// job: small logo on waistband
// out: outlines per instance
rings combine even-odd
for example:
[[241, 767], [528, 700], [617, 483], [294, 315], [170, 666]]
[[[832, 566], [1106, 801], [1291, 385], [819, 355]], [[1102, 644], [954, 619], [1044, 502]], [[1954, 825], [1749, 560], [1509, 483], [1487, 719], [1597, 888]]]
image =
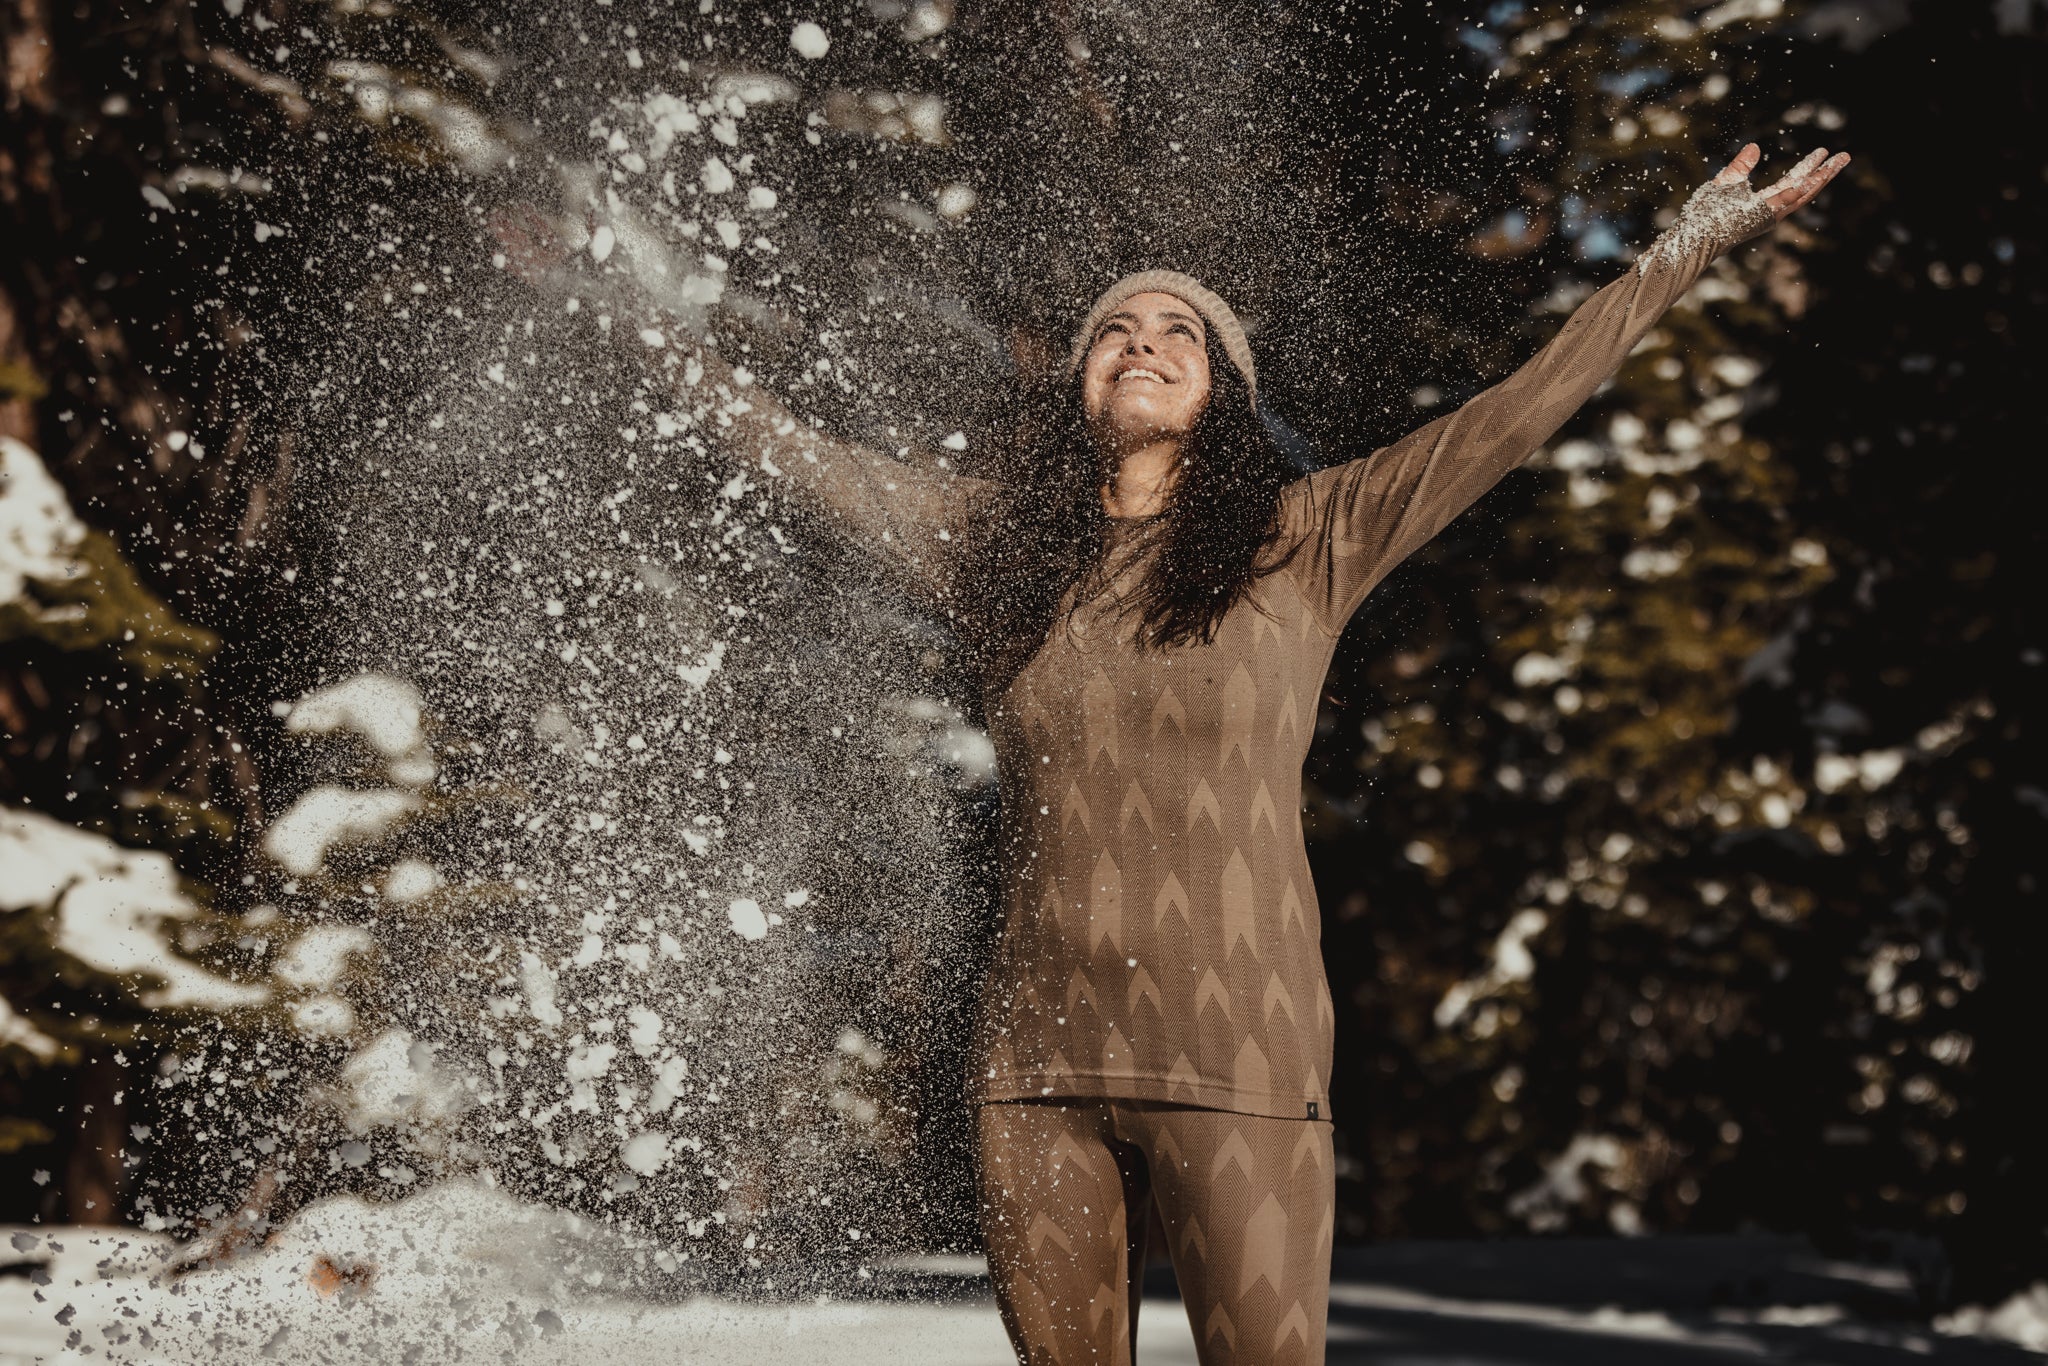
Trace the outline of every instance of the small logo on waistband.
[[1307, 1119], [1314, 1120], [1319, 1118], [1319, 1106], [1317, 1102], [1311, 1101], [1306, 1103]]

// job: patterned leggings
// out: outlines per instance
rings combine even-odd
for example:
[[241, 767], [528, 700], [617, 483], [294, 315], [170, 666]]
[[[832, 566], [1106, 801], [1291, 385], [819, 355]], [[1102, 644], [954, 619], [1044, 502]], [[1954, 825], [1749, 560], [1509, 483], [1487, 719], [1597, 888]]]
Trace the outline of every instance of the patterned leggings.
[[1156, 1198], [1203, 1366], [1318, 1366], [1324, 1357], [1334, 1205], [1332, 1127], [1329, 1122], [1261, 1117], [1150, 1102], [1072, 1098], [984, 1104], [978, 1114], [982, 1225], [1001, 1315], [1025, 1366], [1131, 1365], [1150, 1203]]

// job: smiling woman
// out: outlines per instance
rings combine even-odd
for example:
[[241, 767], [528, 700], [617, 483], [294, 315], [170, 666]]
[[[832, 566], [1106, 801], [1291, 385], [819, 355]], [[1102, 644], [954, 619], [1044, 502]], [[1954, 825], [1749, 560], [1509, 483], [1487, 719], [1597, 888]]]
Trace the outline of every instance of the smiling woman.
[[1329, 1105], [1333, 1020], [1299, 815], [1300, 780], [1322, 684], [1340, 633], [1378, 581], [1547, 439], [1596, 390], [1715, 258], [1810, 200], [1848, 160], [1815, 153], [1769, 191], [1747, 185], [1760, 154], [1752, 146], [1690, 201], [1674, 227], [1510, 379], [1384, 450], [1299, 478], [1258, 418], [1256, 369], [1243, 329], [1225, 301], [1187, 275], [1147, 271], [1111, 285], [1078, 327], [1065, 380], [1043, 399], [1021, 479], [1008, 486], [907, 466], [821, 434], [709, 354], [690, 372], [697, 414], [716, 409], [765, 470], [834, 515], [855, 545], [875, 548], [958, 623], [977, 669], [1001, 782], [1004, 922], [973, 1047], [984, 1237], [1004, 1319], [1025, 1361], [1130, 1361], [1145, 1227], [1156, 1200], [1205, 1364], [1322, 1360], [1335, 1192]]
[[1211, 377], [1204, 324], [1188, 305], [1169, 292], [1149, 291], [1132, 295], [1098, 325], [1083, 364], [1083, 404], [1090, 434], [1099, 449], [1117, 464], [1102, 487], [1105, 510], [1115, 518], [1153, 516], [1163, 509], [1182, 446], [1188, 443], [1210, 402]]
[[1076, 589], [1113, 563], [1099, 551], [1110, 539], [1146, 556], [1152, 571], [1130, 577], [1117, 591], [1118, 610], [1156, 648], [1209, 641], [1251, 581], [1281, 565], [1279, 492], [1300, 473], [1258, 417], [1256, 370], [1243, 327], [1227, 304], [1189, 275], [1149, 270], [1120, 280], [1100, 297], [1077, 329], [1065, 374], [1044, 402], [1036, 438], [1020, 462], [1021, 480], [1002, 491], [1006, 511], [964, 529], [960, 576], [984, 596], [990, 610], [966, 615], [961, 624], [988, 682], [1014, 675], [1069, 606]]

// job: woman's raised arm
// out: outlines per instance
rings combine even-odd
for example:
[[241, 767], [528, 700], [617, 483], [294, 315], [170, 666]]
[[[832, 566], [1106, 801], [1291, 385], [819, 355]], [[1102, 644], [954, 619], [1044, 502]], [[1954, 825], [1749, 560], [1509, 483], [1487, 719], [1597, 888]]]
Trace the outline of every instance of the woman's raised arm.
[[1338, 631], [1378, 582], [1542, 444], [1611, 376], [1668, 309], [1695, 283], [1715, 257], [1756, 236], [1812, 199], [1849, 162], [1846, 154], [1829, 159], [1824, 149], [1812, 153], [1775, 185], [1757, 192], [1747, 182], [1761, 155], [1754, 143], [1688, 201], [1678, 220], [1622, 278], [1606, 286], [1572, 314], [1558, 334], [1516, 373], [1440, 419], [1371, 455], [1318, 472], [1287, 489], [1287, 516], [1303, 540], [1292, 566], [1331, 631]]
[[[853, 546], [880, 555], [924, 591], [942, 594], [949, 588], [956, 555], [949, 553], [969, 522], [984, 510], [996, 486], [943, 468], [922, 468], [831, 436], [795, 414], [741, 367], [734, 367], [708, 345], [675, 354], [669, 369], [689, 416], [704, 435], [744, 458], [832, 522]], [[490, 225], [514, 273], [538, 287], [570, 254], [552, 225], [532, 206], [518, 205], [494, 213]]]
[[680, 390], [701, 430], [736, 453], [744, 453], [764, 474], [834, 521], [847, 540], [860, 549], [880, 553], [926, 591], [943, 593], [949, 586], [957, 557], [953, 552], [966, 526], [984, 511], [996, 486], [943, 468], [924, 469], [830, 435], [793, 413], [776, 397], [714, 351], [704, 347], [682, 367]]

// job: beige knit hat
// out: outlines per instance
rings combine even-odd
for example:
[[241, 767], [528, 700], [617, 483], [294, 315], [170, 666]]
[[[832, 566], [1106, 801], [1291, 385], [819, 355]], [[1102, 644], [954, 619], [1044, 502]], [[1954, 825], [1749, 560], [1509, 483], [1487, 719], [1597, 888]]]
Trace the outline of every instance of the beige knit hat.
[[1243, 326], [1228, 304], [1190, 275], [1168, 270], [1150, 270], [1128, 275], [1100, 294], [1074, 337], [1067, 373], [1072, 376], [1079, 368], [1101, 323], [1130, 297], [1146, 292], [1163, 292], [1182, 299], [1202, 316], [1213, 336], [1244, 381], [1253, 407], [1257, 406], [1257, 380], [1252, 355]]

